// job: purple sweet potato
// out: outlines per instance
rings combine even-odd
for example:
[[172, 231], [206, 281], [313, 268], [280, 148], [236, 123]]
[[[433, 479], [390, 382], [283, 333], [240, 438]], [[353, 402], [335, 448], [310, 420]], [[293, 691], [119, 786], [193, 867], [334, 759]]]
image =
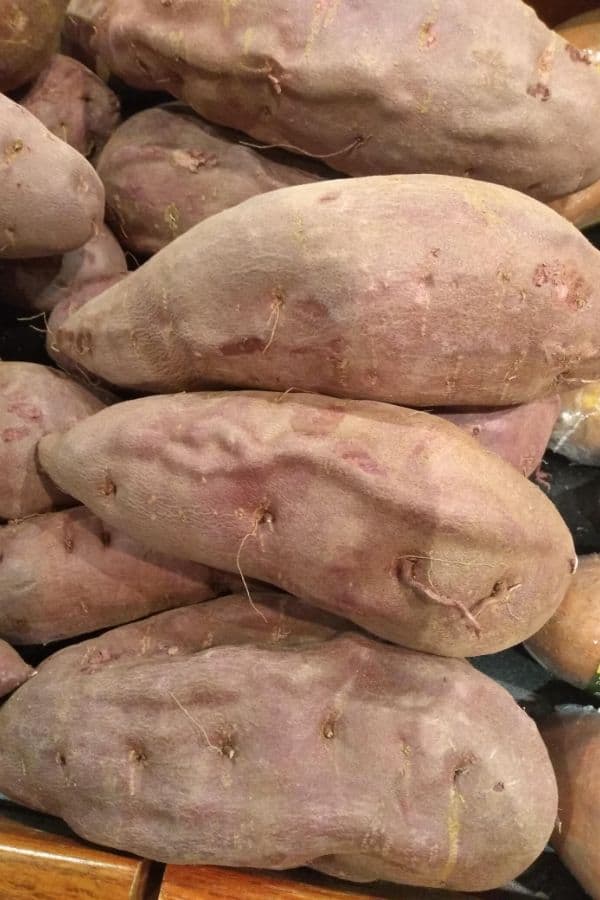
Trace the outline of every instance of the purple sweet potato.
[[494, 652], [531, 636], [552, 615], [566, 591], [576, 560], [570, 535], [550, 501], [510, 465], [480, 448], [470, 436], [436, 416], [377, 403], [334, 400], [314, 395], [229, 392], [144, 398], [119, 404], [59, 435], [46, 436], [38, 445], [41, 464], [55, 482], [94, 511], [101, 519], [152, 548], [273, 584], [351, 620], [382, 637], [417, 649], [457, 656]]
[[525, 476], [529, 476], [537, 470], [541, 463], [549, 442], [560, 408], [560, 402], [558, 395], [519, 406], [496, 410], [486, 410], [462, 412], [441, 413], [442, 417], [471, 434], [484, 448], [496, 453], [514, 466]]
[[201, 16], [196, 0], [160, 3], [150, 0], [113, 0], [100, 23], [100, 47], [112, 70], [136, 87], [168, 90], [209, 120], [243, 131], [268, 144], [286, 145], [323, 158], [333, 167], [352, 175], [430, 172], [472, 177], [511, 186], [542, 199], [551, 199], [582, 188], [600, 177], [600, 82], [584, 57], [539, 21], [531, 8], [519, 0], [500, 0], [492, 5], [476, 0], [351, 2], [334, 0], [290, 4], [287, 0], [203, 0]]
[[39, 73], [58, 46], [59, 38], [68, 0], [0, 0], [0, 92], [5, 93], [24, 85]]
[[308, 608], [282, 607], [285, 598], [257, 598], [258, 617], [239, 596], [173, 611], [59, 652], [41, 665], [38, 674], [0, 709], [0, 789], [19, 802], [62, 817], [82, 837], [161, 861], [284, 869], [305, 864], [357, 881], [384, 880], [471, 891], [498, 887], [524, 870], [541, 852], [554, 824], [557, 803], [555, 778], [537, 728], [503, 689], [462, 660], [450, 660], [396, 648], [353, 634], [334, 635]]
[[100, 151], [120, 122], [120, 106], [118, 97], [97, 75], [81, 63], [67, 56], [56, 54], [31, 86], [21, 103], [47, 127], [49, 131], [75, 148], [86, 157], [91, 157]]
[[72, 312], [93, 296], [101, 293], [127, 274], [127, 261], [119, 244], [108, 228], [102, 225], [98, 233], [81, 247], [62, 256], [25, 260], [0, 260], [0, 284], [1, 300], [13, 306], [34, 312], [51, 312], [59, 303], [64, 311], [59, 314], [61, 323]]
[[13, 691], [31, 677], [34, 673], [33, 669], [23, 661], [17, 652], [4, 640], [0, 640], [0, 699]]
[[26, 109], [0, 93], [0, 196], [0, 259], [19, 259], [62, 254], [81, 246], [98, 232], [104, 216], [104, 192], [102, 184], [95, 171], [82, 155], [48, 131], [42, 123]]
[[57, 507], [73, 505], [73, 501], [60, 490], [39, 468], [36, 449], [37, 442], [43, 435], [69, 428], [76, 422], [103, 409], [104, 405], [95, 395], [56, 370], [38, 364], [11, 362], [0, 362], [0, 519], [14, 519], [50, 510]]
[[155, 253], [198, 222], [258, 194], [281, 188], [320, 180], [316, 173], [301, 167], [301, 161], [289, 157], [287, 163], [274, 161], [241, 144], [234, 134], [202, 121], [188, 107], [174, 103], [145, 110], [129, 119], [115, 132], [98, 160], [97, 170], [104, 184], [110, 221], [124, 243], [132, 252], [147, 255]]
[[78, 508], [32, 517], [0, 529], [0, 635], [15, 644], [43, 644], [131, 621], [169, 608], [198, 602], [241, 588], [240, 577], [210, 569], [197, 563], [181, 561], [147, 549], [116, 530], [104, 524], [85, 508]]
[[258, 196], [200, 223], [160, 252], [132, 275], [72, 316], [55, 335], [55, 345], [80, 365], [113, 384], [140, 391], [160, 393], [225, 386], [310, 391], [336, 396], [393, 402], [409, 406], [508, 406], [556, 393], [557, 384], [572, 385], [600, 373], [600, 254], [579, 231], [548, 207], [507, 188], [460, 179], [428, 175], [346, 179], [283, 189]]
[[560, 858], [578, 880], [592, 900], [600, 900], [600, 854], [598, 850], [598, 836], [600, 832], [600, 711], [593, 708], [567, 707], [560, 709], [549, 719], [541, 723], [541, 731], [548, 748], [556, 774], [559, 792], [559, 815], [558, 824], [552, 839], [552, 843]]

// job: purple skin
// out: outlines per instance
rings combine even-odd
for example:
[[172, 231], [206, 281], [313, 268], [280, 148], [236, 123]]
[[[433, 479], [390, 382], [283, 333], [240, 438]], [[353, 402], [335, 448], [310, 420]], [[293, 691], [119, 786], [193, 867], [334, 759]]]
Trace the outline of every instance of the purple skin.
[[171, 611], [64, 650], [42, 663], [38, 675], [0, 709], [0, 789], [18, 802], [61, 817], [83, 838], [165, 862], [284, 869], [306, 864], [355, 881], [383, 880], [460, 890], [490, 890], [511, 880], [536, 860], [552, 830], [557, 812], [556, 784], [547, 752], [534, 724], [502, 688], [462, 660], [450, 660], [392, 647], [356, 634], [336, 634], [331, 624], [290, 598], [255, 595], [253, 609], [244, 595]]
[[0, 640], [0, 698], [9, 694], [35, 674], [34, 670], [22, 660], [18, 653], [5, 640]]

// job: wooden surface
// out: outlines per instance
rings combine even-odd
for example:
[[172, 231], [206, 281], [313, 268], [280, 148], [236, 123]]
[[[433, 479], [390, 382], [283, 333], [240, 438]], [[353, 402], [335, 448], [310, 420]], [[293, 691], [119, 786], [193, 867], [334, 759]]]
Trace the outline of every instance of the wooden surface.
[[149, 863], [135, 858], [99, 849], [69, 837], [45, 832], [2, 817], [0, 821], [0, 900], [145, 900]]

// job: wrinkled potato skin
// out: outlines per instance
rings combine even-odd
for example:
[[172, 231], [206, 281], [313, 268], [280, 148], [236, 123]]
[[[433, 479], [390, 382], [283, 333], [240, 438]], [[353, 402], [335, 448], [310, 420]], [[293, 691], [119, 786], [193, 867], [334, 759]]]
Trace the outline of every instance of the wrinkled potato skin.
[[274, 161], [241, 144], [235, 134], [202, 121], [187, 106], [173, 103], [145, 110], [129, 119], [115, 132], [98, 160], [97, 170], [104, 184], [110, 221], [124, 244], [135, 254], [152, 255], [200, 221], [259, 194], [285, 187], [317, 181], [318, 175], [301, 168], [301, 161], [289, 157], [289, 165]]
[[552, 450], [579, 464], [595, 466], [600, 465], [600, 381], [587, 384], [576, 390], [567, 392], [561, 395], [561, 412], [555, 425], [550, 443]]
[[66, 310], [59, 321], [66, 319], [69, 313], [119, 280], [127, 274], [127, 261], [119, 243], [107, 227], [103, 225], [98, 234], [81, 247], [61, 257], [48, 257], [23, 261], [0, 261], [0, 280], [1, 300], [11, 305], [35, 312], [50, 312], [60, 303]]
[[26, 109], [0, 94], [0, 158], [4, 159], [0, 172], [0, 259], [19, 259], [62, 254], [81, 246], [99, 231], [104, 215], [104, 192], [102, 184], [96, 173], [84, 157], [63, 141], [51, 134], [39, 120]]
[[128, 622], [172, 607], [195, 603], [242, 588], [239, 577], [190, 562], [178, 560], [148, 549], [104, 524], [84, 507], [29, 518], [0, 529], [0, 635], [14, 644], [44, 644]]
[[5, 640], [0, 640], [0, 699], [13, 691], [27, 680], [34, 674], [32, 668], [24, 662], [16, 651]]
[[117, 96], [96, 74], [79, 62], [67, 56], [56, 54], [37, 78], [21, 102], [23, 106], [39, 119], [53, 134], [69, 144], [87, 158], [99, 153], [120, 122], [120, 104]]
[[285, 0], [204, 0], [200, 17], [198, 0], [175, 0], [167, 5], [151, 0], [116, 0], [99, 23], [99, 46], [111, 69], [135, 87], [167, 89], [207, 119], [240, 130], [266, 143], [296, 147], [308, 154], [326, 158], [330, 166], [351, 175], [438, 172], [505, 184], [546, 200], [580, 189], [600, 177], [600, 86], [593, 71], [520, 0], [501, 0], [491, 6], [478, 0], [446, 0], [442, 5], [426, 0], [381, 0], [377, 4], [348, 1], [290, 3]]
[[36, 445], [42, 435], [68, 428], [78, 421], [103, 409], [105, 405], [96, 396], [61, 373], [49, 367], [35, 364], [15, 362], [0, 362], [0, 519], [15, 519], [74, 504], [39, 468]]
[[22, 803], [62, 816], [80, 836], [163, 861], [283, 869], [305, 864], [338, 869], [340, 876], [361, 881], [382, 879], [411, 884], [470, 890], [498, 887], [521, 872], [537, 857], [551, 831], [556, 816], [556, 786], [545, 748], [535, 727], [504, 690], [461, 660], [447, 660], [387, 646], [354, 634], [328, 637], [329, 627], [304, 619], [295, 627], [293, 605], [283, 619], [276, 597], [267, 611], [258, 596], [265, 622], [240, 597], [216, 601], [225, 612], [228, 600], [245, 606], [249, 631], [233, 616], [231, 637], [210, 603], [167, 613], [152, 621], [121, 629], [121, 638], [108, 635], [60, 652], [42, 664], [38, 676], [0, 710], [0, 789]]
[[56, 334], [55, 346], [81, 366], [113, 384], [145, 393], [232, 386], [286, 391], [291, 389], [419, 407], [508, 406], [556, 393], [557, 384], [598, 376], [600, 365], [600, 254], [575, 228], [545, 206], [507, 188], [461, 179], [427, 175], [346, 179], [292, 187], [254, 197], [195, 226], [122, 282], [72, 316]]
[[469, 433], [486, 449], [497, 454], [511, 464], [527, 477], [533, 474], [541, 464], [560, 409], [560, 399], [556, 396], [519, 406], [498, 410], [487, 410], [468, 412], [440, 413], [442, 417]]
[[0, 0], [0, 92], [5, 93], [26, 84], [38, 74], [52, 54], [57, 49], [61, 27], [67, 6], [68, 0]]
[[52, 479], [106, 521], [150, 547], [273, 584], [400, 644], [445, 655], [470, 656], [510, 647], [538, 630], [556, 609], [565, 592], [576, 560], [570, 535], [551, 503], [508, 464], [480, 448], [472, 438], [435, 416], [380, 404], [333, 400], [320, 396], [252, 392], [151, 397], [120, 404], [61, 435], [47, 437], [39, 443], [39, 460]]
[[[562, 215], [581, 229], [597, 224], [600, 220], [600, 179], [586, 188], [552, 202], [551, 206]], [[587, 52], [592, 65], [600, 71], [600, 9], [596, 9], [581, 16], [571, 19], [560, 26], [557, 30], [569, 43], [583, 51]]]
[[555, 830], [552, 843], [560, 858], [593, 900], [600, 900], [600, 855], [598, 851], [598, 836], [600, 832], [600, 712], [592, 708], [570, 707], [559, 710], [552, 718], [539, 725], [557, 777], [559, 796], [559, 817], [560, 827]]
[[537, 660], [557, 676], [581, 689], [600, 694], [600, 554], [591, 554], [579, 558], [579, 565], [563, 601], [555, 614], [542, 629], [527, 642], [527, 648]]

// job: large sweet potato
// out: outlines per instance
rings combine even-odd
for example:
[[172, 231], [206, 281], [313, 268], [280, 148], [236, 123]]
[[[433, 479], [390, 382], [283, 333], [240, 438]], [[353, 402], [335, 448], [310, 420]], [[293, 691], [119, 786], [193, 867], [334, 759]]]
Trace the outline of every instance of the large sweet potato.
[[0, 197], [0, 258], [28, 258], [61, 254], [81, 246], [97, 232], [103, 220], [104, 208], [104, 193], [102, 183], [89, 163], [77, 151], [50, 133], [40, 121], [26, 109], [0, 93]]
[[84, 507], [34, 517], [0, 528], [0, 635], [15, 644], [42, 644], [135, 620], [168, 608], [198, 602], [241, 588], [240, 577], [210, 569], [197, 563], [181, 561], [147, 549], [99, 520]]
[[145, 391], [193, 390], [208, 386], [232, 386], [313, 391], [329, 395], [388, 401], [413, 406], [500, 406], [526, 402], [555, 391], [558, 385], [600, 375], [600, 254], [574, 227], [544, 205], [506, 188], [459, 179], [424, 175], [339, 180], [289, 188], [257, 196], [190, 229], [126, 280], [81, 309], [54, 335], [57, 348], [112, 384]]
[[527, 647], [534, 657], [557, 676], [584, 690], [600, 694], [600, 554], [591, 554], [579, 558], [578, 569], [558, 610], [545, 626], [527, 642]]
[[289, 157], [286, 162], [274, 161], [248, 147], [241, 145], [234, 134], [202, 121], [188, 107], [174, 103], [145, 110], [129, 119], [115, 132], [98, 160], [97, 170], [104, 184], [110, 221], [126, 246], [135, 253], [146, 255], [154, 253], [199, 222], [255, 195], [281, 188], [319, 180], [317, 173], [301, 167], [301, 161]]
[[424, 172], [464, 175], [505, 184], [547, 200], [579, 189], [600, 177], [600, 83], [585, 59], [539, 21], [532, 10], [519, 0], [500, 0], [492, 5], [478, 0], [447, 0], [442, 4], [424, 0], [390, 0], [307, 2], [290, 4], [287, 0], [203, 0], [183, 0], [174, 5], [153, 0], [113, 0], [100, 24], [101, 49], [112, 70], [134, 86], [168, 90], [209, 120], [247, 132], [267, 144], [287, 145], [327, 159], [331, 166], [352, 175]]
[[4, 93], [19, 87], [32, 79], [39, 73], [58, 46], [60, 32], [68, 0], [0, 0], [0, 92]]
[[[586, 54], [591, 64], [600, 70], [600, 8], [565, 22], [557, 31], [571, 44]], [[600, 220], [600, 179], [586, 188], [556, 200], [551, 204], [556, 210], [575, 224], [578, 228], [584, 228], [597, 224]]]
[[551, 719], [541, 723], [542, 734], [546, 742], [557, 777], [559, 793], [559, 823], [551, 842], [561, 858], [593, 900], [600, 900], [600, 854], [598, 850], [598, 837], [600, 833], [600, 711], [590, 708], [568, 707], [558, 711]]
[[[83, 837], [163, 861], [286, 869], [305, 863], [354, 881], [384, 879], [411, 884], [474, 890], [498, 887], [527, 867], [542, 850], [556, 818], [556, 785], [546, 750], [535, 727], [504, 690], [461, 660], [448, 660], [385, 645], [354, 634], [331, 636], [331, 628], [305, 609], [280, 611], [285, 599], [257, 600], [264, 622], [239, 596], [175, 611], [62, 651], [42, 664], [37, 675], [0, 709], [0, 790], [22, 803], [61, 816]], [[238, 609], [222, 622], [232, 602]]]
[[24, 662], [16, 651], [5, 640], [0, 640], [0, 699], [10, 693], [22, 684], [33, 675], [33, 671], [31, 667]]
[[34, 312], [51, 312], [59, 303], [66, 310], [59, 321], [67, 318], [67, 312], [80, 307], [88, 299], [102, 292], [127, 274], [127, 261], [119, 244], [108, 228], [102, 225], [97, 234], [81, 247], [62, 256], [25, 260], [0, 260], [0, 301]]
[[61, 373], [48, 367], [29, 363], [0, 362], [0, 519], [16, 519], [73, 503], [39, 468], [36, 450], [37, 442], [42, 435], [66, 429], [81, 419], [100, 410], [105, 406], [96, 396]]
[[561, 395], [561, 411], [555, 426], [550, 443], [551, 448], [556, 452], [579, 464], [596, 466], [600, 464], [600, 381], [589, 383], [576, 390], [567, 392]]
[[564, 594], [576, 561], [569, 532], [542, 493], [503, 461], [481, 449], [468, 435], [436, 416], [380, 404], [333, 400], [317, 396], [252, 392], [151, 397], [120, 404], [61, 435], [47, 436], [38, 447], [42, 466], [62, 488], [77, 497], [105, 521], [157, 550], [272, 583], [403, 645], [448, 655], [478, 655], [513, 645], [538, 630], [553, 613]]
[[485, 410], [465, 412], [441, 413], [442, 417], [468, 432], [485, 448], [497, 454], [512, 464], [525, 476], [529, 476], [539, 468], [548, 445], [560, 408], [560, 399], [555, 396], [519, 406], [496, 410]]
[[21, 102], [33, 114], [54, 134], [72, 146], [85, 156], [90, 157], [99, 152], [120, 122], [120, 108], [118, 96], [93, 72], [81, 63], [67, 56], [56, 54], [37, 78]]

